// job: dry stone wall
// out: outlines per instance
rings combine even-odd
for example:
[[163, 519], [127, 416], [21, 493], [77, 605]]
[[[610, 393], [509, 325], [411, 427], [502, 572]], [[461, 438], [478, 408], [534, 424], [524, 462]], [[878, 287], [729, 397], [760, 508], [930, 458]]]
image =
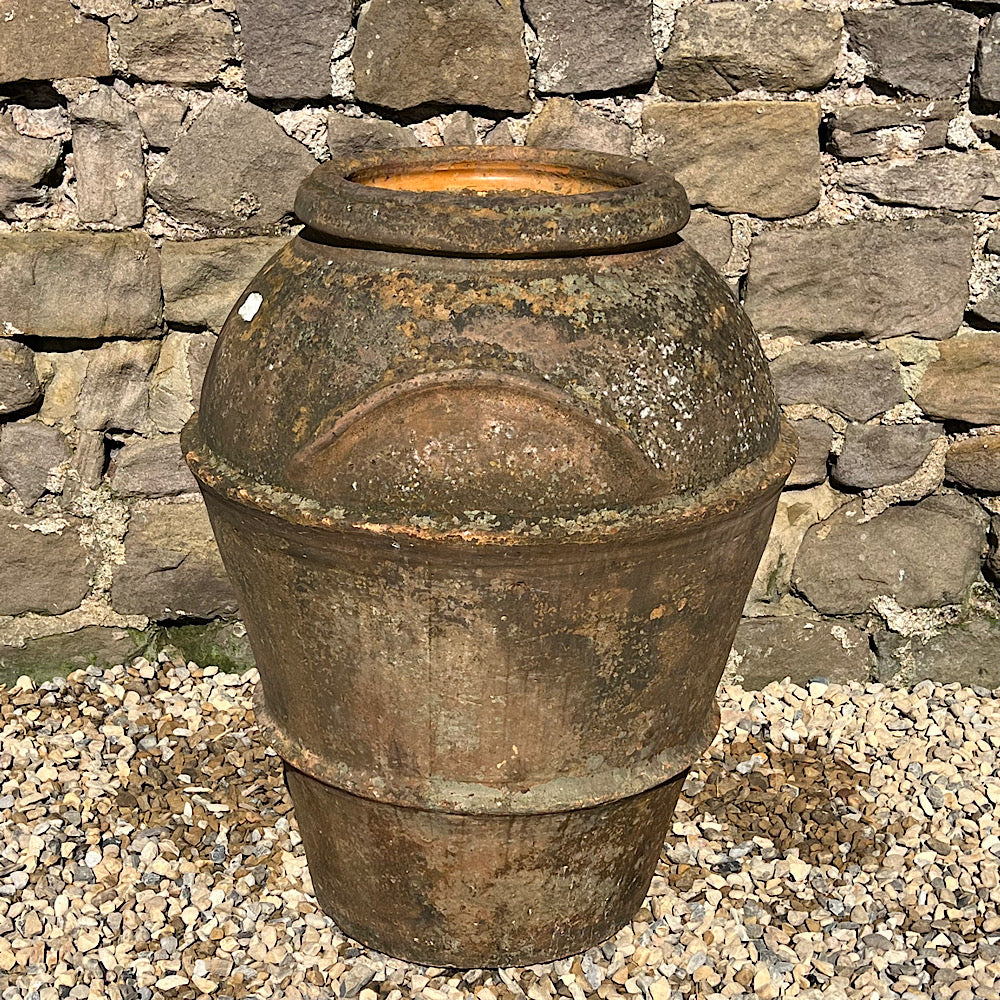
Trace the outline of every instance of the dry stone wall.
[[248, 652], [207, 519], [180, 455], [177, 434], [194, 408], [216, 335], [244, 283], [293, 231], [292, 195], [317, 160], [373, 148], [473, 143], [579, 147], [645, 156], [678, 175], [696, 209], [684, 236], [731, 281], [761, 335], [785, 412], [798, 428], [802, 446], [737, 637], [731, 669], [751, 685], [774, 677], [937, 678], [1000, 686], [1000, 554], [1000, 2], [892, 3], [879, 0], [774, 0], [762, 3], [667, 0], [212, 0], [0, 0], [0, 662], [7, 676], [119, 659], [154, 642], [174, 642], [196, 658], [245, 663]]

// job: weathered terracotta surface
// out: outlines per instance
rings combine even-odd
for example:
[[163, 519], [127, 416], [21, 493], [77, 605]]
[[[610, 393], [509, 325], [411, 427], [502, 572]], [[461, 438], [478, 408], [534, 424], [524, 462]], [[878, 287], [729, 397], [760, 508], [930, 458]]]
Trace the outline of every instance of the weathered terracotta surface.
[[717, 731], [714, 694], [791, 460], [790, 431], [782, 427], [756, 337], [723, 280], [676, 235], [688, 216], [683, 192], [665, 175], [619, 157], [495, 149], [402, 151], [324, 165], [303, 185], [298, 210], [309, 226], [257, 275], [225, 326], [206, 379], [201, 411], [185, 430], [184, 446], [205, 495], [225, 563], [238, 591], [261, 676], [258, 716], [284, 760], [318, 899], [345, 930], [381, 950], [433, 965], [522, 965], [584, 949], [627, 921], [646, 892], [684, 775]]

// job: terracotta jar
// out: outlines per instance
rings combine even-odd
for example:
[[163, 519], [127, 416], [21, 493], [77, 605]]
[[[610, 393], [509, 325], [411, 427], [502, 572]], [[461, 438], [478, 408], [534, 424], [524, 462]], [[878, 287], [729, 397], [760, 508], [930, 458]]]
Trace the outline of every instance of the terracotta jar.
[[208, 371], [200, 409], [182, 438], [240, 602], [260, 674], [258, 721], [283, 759], [318, 901], [346, 933], [384, 952], [434, 966], [526, 965], [586, 949], [630, 920], [647, 891], [686, 771], [714, 738], [719, 720], [714, 695], [792, 458], [790, 430], [781, 422], [758, 341], [724, 280], [679, 236], [690, 210], [676, 181], [643, 163], [611, 156], [514, 148], [448, 148], [388, 152], [321, 165], [302, 185], [296, 207], [305, 228], [257, 274], [227, 321]]

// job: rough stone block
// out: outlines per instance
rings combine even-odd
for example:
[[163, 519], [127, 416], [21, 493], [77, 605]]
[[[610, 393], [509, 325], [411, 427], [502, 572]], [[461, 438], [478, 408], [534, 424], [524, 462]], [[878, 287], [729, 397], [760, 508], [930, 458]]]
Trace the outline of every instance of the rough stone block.
[[206, 327], [216, 331], [220, 329], [240, 294], [264, 263], [286, 243], [288, 239], [259, 237], [243, 239], [217, 239], [188, 242], [165, 241], [161, 247], [161, 267], [166, 322]]
[[863, 194], [884, 204], [946, 209], [950, 211], [969, 211], [992, 212], [1000, 208], [1000, 152], [990, 149], [977, 151], [924, 157], [913, 161], [896, 163], [848, 164], [841, 172], [841, 183], [845, 190]]
[[0, 215], [8, 215], [17, 203], [41, 201], [45, 193], [38, 188], [55, 167], [61, 155], [61, 144], [58, 140], [37, 138], [23, 135], [15, 126], [10, 115], [0, 115]]
[[866, 421], [906, 400], [900, 376], [898, 362], [891, 352], [864, 348], [832, 349], [816, 346], [803, 346], [785, 353], [771, 363], [771, 372], [778, 401], [782, 404], [815, 403], [850, 420]]
[[443, 143], [449, 145], [471, 146], [478, 143], [478, 135], [474, 118], [466, 111], [457, 111], [442, 118], [439, 129]]
[[141, 126], [135, 110], [109, 87], [102, 87], [70, 104], [78, 212], [82, 222], [108, 222], [120, 227], [140, 226], [144, 217], [146, 185]]
[[986, 518], [977, 505], [957, 494], [932, 496], [913, 506], [895, 506], [866, 522], [859, 502], [850, 504], [807, 532], [797, 557], [793, 574], [793, 585], [820, 613], [841, 615], [864, 612], [877, 596], [891, 596], [904, 608], [933, 607], [960, 602], [970, 584], [978, 577], [986, 540]]
[[102, 338], [155, 336], [159, 331], [161, 300], [159, 258], [151, 240], [145, 233], [72, 233], [34, 232], [0, 235], [0, 325], [36, 337]]
[[992, 431], [953, 443], [946, 454], [946, 479], [970, 489], [986, 493], [996, 494], [1000, 493], [1000, 432]]
[[839, 226], [796, 230], [786, 229], [757, 236], [751, 247], [746, 308], [758, 332], [813, 341], [830, 337], [876, 339], [910, 334], [937, 339], [950, 337], [959, 329], [967, 302], [973, 238], [972, 223], [940, 217], [882, 222], [857, 222]]
[[162, 432], [179, 432], [197, 407], [205, 374], [216, 340], [215, 335], [174, 332], [164, 338], [159, 358], [153, 372], [150, 391], [150, 415], [155, 426]]
[[801, 215], [816, 207], [820, 198], [819, 106], [811, 102], [742, 101], [714, 103], [673, 103], [652, 105], [642, 114], [644, 132], [665, 142], [651, 149], [647, 158], [676, 176], [686, 190], [692, 205], [705, 206], [724, 213], [746, 213], [764, 218], [780, 218]]
[[743, 614], [768, 616], [778, 613], [790, 590], [792, 570], [805, 533], [813, 525], [825, 519], [847, 502], [848, 498], [824, 484], [811, 489], [787, 491], [780, 496], [774, 520], [766, 547], [753, 581]]
[[236, 7], [240, 21], [247, 91], [253, 96], [267, 98], [327, 98], [331, 92], [331, 61], [339, 43], [350, 29], [352, 21], [352, 0], [237, 0]]
[[0, 338], [0, 416], [8, 416], [29, 408], [41, 398], [41, 387], [37, 377], [33, 351], [25, 345], [13, 340]]
[[612, 90], [645, 84], [652, 80], [656, 70], [656, 60], [651, 37], [651, 5], [640, 0], [523, 0], [524, 14], [537, 35], [539, 52], [535, 75], [535, 88], [539, 93], [570, 94]]
[[780, 0], [764, 7], [742, 2], [696, 3], [679, 9], [667, 51], [661, 57], [662, 68], [657, 78], [661, 93], [683, 100], [700, 100], [729, 96], [741, 90], [760, 89], [782, 92], [820, 89], [832, 79], [840, 53], [843, 22], [840, 13], [810, 9]]
[[74, 631], [27, 639], [22, 646], [12, 645], [0, 645], [0, 684], [12, 685], [21, 676], [28, 676], [38, 683], [90, 666], [107, 667], [130, 662], [132, 658], [141, 655], [148, 643], [147, 637], [137, 630], [103, 626], [87, 626]]
[[59, 430], [35, 419], [1, 425], [0, 430], [0, 476], [14, 488], [19, 498], [25, 506], [32, 506], [46, 491], [49, 478], [60, 466], [69, 464], [72, 454], [65, 437]]
[[178, 435], [165, 435], [152, 438], [130, 440], [115, 456], [109, 472], [112, 487], [116, 493], [129, 496], [162, 497], [197, 492], [197, 483], [183, 458]]
[[732, 252], [732, 223], [727, 219], [718, 217], [704, 211], [695, 210], [691, 215], [681, 234], [682, 238], [707, 260], [717, 271], [724, 271]]
[[136, 18], [127, 22], [117, 17], [111, 19], [111, 31], [129, 75], [141, 80], [177, 84], [207, 83], [216, 80], [224, 64], [236, 56], [235, 39], [232, 23], [225, 14], [206, 5], [172, 5], [167, 7], [138, 9]]
[[225, 573], [204, 506], [200, 503], [185, 504], [143, 504], [134, 508], [125, 539], [125, 563], [116, 569], [111, 594], [113, 607], [120, 613], [143, 615], [160, 622], [192, 617], [204, 619], [235, 613], [236, 599]]
[[293, 211], [295, 193], [300, 182], [317, 164], [306, 148], [286, 134], [266, 110], [225, 96], [215, 96], [168, 152], [149, 186], [150, 197], [180, 222], [225, 230], [259, 231], [274, 226]]
[[897, 685], [911, 685], [928, 678], [940, 684], [958, 683], [964, 686], [977, 686], [993, 689], [1000, 687], [1000, 622], [983, 614], [946, 627], [936, 634], [907, 637], [884, 631], [875, 635], [879, 679]]
[[80, 391], [76, 419], [77, 426], [84, 430], [95, 431], [146, 431], [150, 428], [149, 407], [150, 375], [159, 353], [159, 343], [146, 341], [133, 342], [118, 341], [105, 344], [96, 350], [88, 352], [86, 371]]
[[569, 99], [554, 98], [549, 100], [527, 130], [527, 145], [553, 149], [582, 149], [627, 156], [630, 152], [632, 136], [629, 126], [605, 117], [596, 111], [582, 107]]
[[984, 110], [996, 111], [1000, 106], [1000, 14], [992, 14], [986, 27], [980, 35], [977, 52], [975, 71], [972, 80], [972, 103]]
[[0, 513], [0, 551], [4, 552], [0, 565], [0, 615], [16, 615], [28, 612], [44, 614], [59, 614], [77, 608], [89, 591], [93, 566], [90, 550], [81, 537], [81, 522], [73, 518], [45, 519]]
[[245, 628], [238, 622], [215, 621], [205, 624], [174, 626], [162, 629], [160, 644], [178, 649], [186, 661], [193, 661], [203, 666], [214, 665], [223, 671], [241, 673], [255, 666], [255, 662]]
[[816, 418], [808, 418], [791, 422], [798, 436], [798, 451], [795, 464], [785, 486], [811, 486], [821, 483], [827, 478], [828, 462], [834, 435], [832, 428], [825, 422]]
[[867, 60], [869, 67], [866, 77], [869, 81], [900, 91], [926, 97], [956, 97], [967, 83], [972, 69], [979, 36], [979, 21], [975, 14], [938, 5], [853, 11], [845, 15], [851, 47]]
[[524, 26], [518, 0], [428, 0], [417, 5], [407, 0], [374, 0], [361, 12], [353, 53], [357, 99], [363, 102], [401, 110], [426, 104], [478, 106], [504, 111], [525, 112], [531, 109], [528, 97], [529, 67], [523, 41]]
[[789, 677], [792, 683], [804, 687], [813, 679], [824, 678], [831, 683], [866, 682], [871, 679], [873, 661], [867, 632], [849, 624], [830, 622], [804, 615], [789, 615], [780, 617], [743, 619], [737, 631], [733, 648], [739, 659], [734, 671], [743, 677], [742, 686], [747, 689], [761, 689], [771, 682]]
[[83, 16], [66, 0], [0, 0], [0, 84], [22, 80], [50, 80], [81, 77], [91, 78], [107, 76], [111, 73], [107, 45], [107, 27], [99, 21]]
[[832, 477], [839, 485], [854, 489], [872, 489], [906, 480], [916, 472], [927, 458], [941, 434], [941, 427], [935, 424], [869, 425], [851, 423], [846, 429], [843, 447], [833, 467]]
[[943, 148], [946, 144], [949, 124], [959, 112], [959, 104], [953, 100], [905, 100], [891, 105], [879, 104], [845, 106], [835, 109], [830, 116], [830, 140], [827, 148], [841, 158], [851, 160], [886, 155], [902, 149], [905, 135], [906, 148], [929, 149]]
[[334, 158], [356, 155], [370, 151], [419, 146], [417, 138], [411, 130], [380, 119], [370, 118], [353, 118], [339, 112], [331, 111], [328, 118], [327, 142], [329, 151]]
[[956, 420], [979, 425], [1000, 424], [1000, 335], [989, 333], [969, 333], [940, 344], [940, 358], [929, 365], [922, 379], [915, 398], [916, 402], [928, 416], [941, 420]]
[[186, 102], [172, 95], [153, 91], [136, 95], [134, 99], [134, 105], [145, 138], [151, 147], [160, 149], [169, 148], [178, 134], [188, 107]]

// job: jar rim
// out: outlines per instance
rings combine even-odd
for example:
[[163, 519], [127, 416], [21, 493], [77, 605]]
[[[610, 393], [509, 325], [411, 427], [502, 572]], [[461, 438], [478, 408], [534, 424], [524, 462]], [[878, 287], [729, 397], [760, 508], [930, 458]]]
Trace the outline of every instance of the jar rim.
[[502, 257], [562, 256], [627, 250], [661, 242], [682, 230], [691, 212], [684, 189], [672, 176], [642, 160], [602, 153], [517, 146], [448, 147], [385, 150], [331, 161], [317, 167], [300, 185], [295, 204], [296, 215], [315, 234], [341, 244], [457, 256]]

